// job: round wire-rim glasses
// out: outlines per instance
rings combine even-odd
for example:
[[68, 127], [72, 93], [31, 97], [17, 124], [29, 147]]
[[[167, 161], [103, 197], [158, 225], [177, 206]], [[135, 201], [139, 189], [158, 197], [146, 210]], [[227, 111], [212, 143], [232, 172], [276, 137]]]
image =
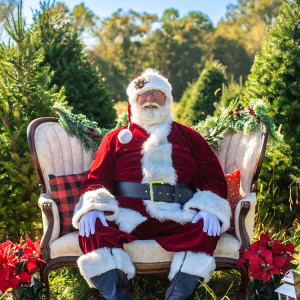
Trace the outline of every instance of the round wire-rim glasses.
[[157, 91], [152, 93], [144, 92], [139, 94], [139, 96], [140, 96], [145, 99], [147, 99], [150, 95], [155, 99], [162, 99], [160, 98], [165, 97], [165, 94], [163, 92]]

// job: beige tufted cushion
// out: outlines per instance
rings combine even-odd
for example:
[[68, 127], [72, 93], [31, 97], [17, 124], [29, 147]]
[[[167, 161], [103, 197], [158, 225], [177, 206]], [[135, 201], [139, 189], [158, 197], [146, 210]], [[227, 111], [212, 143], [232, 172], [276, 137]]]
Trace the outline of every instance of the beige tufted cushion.
[[[160, 262], [172, 262], [173, 252], [168, 252], [161, 247], [156, 241], [152, 240], [138, 240], [128, 244], [124, 244], [124, 250], [128, 252], [133, 262], [149, 263]], [[50, 251], [52, 259], [62, 256], [79, 256], [83, 254], [79, 246], [78, 237], [77, 239], [78, 232], [72, 232], [61, 237], [51, 243], [50, 246], [51, 251]], [[214, 253], [214, 257], [224, 257], [238, 259], [239, 255], [240, 242], [233, 236], [226, 233], [221, 236]]]
[[50, 187], [49, 185], [48, 174], [53, 174], [58, 176], [63, 175], [80, 173], [89, 170], [89, 168], [93, 159], [93, 150], [85, 151], [83, 148], [79, 140], [75, 137], [70, 137], [59, 123], [50, 122], [41, 124], [36, 130], [35, 135], [35, 143], [37, 154], [42, 171], [45, 180], [47, 192], [46, 194], [51, 197]]

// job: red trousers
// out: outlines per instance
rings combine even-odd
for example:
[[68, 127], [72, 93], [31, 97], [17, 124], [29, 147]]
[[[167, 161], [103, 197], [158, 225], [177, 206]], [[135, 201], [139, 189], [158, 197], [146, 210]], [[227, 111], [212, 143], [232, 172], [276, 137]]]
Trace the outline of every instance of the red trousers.
[[123, 248], [123, 243], [129, 243], [135, 240], [146, 240], [153, 239], [163, 248], [167, 251], [176, 252], [184, 251], [201, 252], [212, 255], [216, 247], [218, 241], [220, 237], [218, 236], [208, 236], [207, 233], [203, 232], [203, 221], [202, 219], [195, 223], [189, 223], [182, 225], [173, 221], [167, 221], [161, 222], [154, 218], [149, 218], [134, 229], [131, 233], [127, 233], [119, 229], [117, 224], [108, 220], [109, 227], [103, 226], [98, 218], [96, 224], [96, 232], [88, 237], [78, 235], [80, 248], [84, 254], [103, 247], [112, 248]]

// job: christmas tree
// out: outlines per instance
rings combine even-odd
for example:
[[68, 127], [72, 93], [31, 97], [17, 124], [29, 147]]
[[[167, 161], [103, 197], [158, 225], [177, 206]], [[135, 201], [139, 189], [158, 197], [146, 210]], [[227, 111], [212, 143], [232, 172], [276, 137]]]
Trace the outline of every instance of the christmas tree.
[[22, 1], [18, 8], [18, 13], [7, 26], [6, 30], [10, 37], [9, 43], [0, 43], [0, 177], [1, 181], [0, 198], [0, 227], [3, 231], [0, 235], [4, 238], [19, 238], [21, 234], [29, 234], [36, 238], [36, 233], [32, 229], [36, 227], [33, 223], [40, 219], [37, 201], [39, 192], [37, 187], [38, 183], [30, 156], [26, 133], [28, 124], [35, 118], [51, 115], [51, 108], [54, 102], [64, 103], [65, 98], [62, 90], [58, 91], [57, 87], [50, 87], [51, 79], [48, 66], [40, 66], [44, 59], [44, 49], [37, 47], [40, 43], [40, 37], [34, 27], [26, 28], [25, 22], [22, 17]]
[[289, 175], [300, 176], [300, 155], [300, 128], [299, 124], [300, 114], [300, 105], [299, 101], [300, 93], [300, 31], [299, 18], [300, 12], [298, 0], [292, 0], [285, 3], [282, 7], [275, 21], [274, 26], [269, 28], [268, 32], [261, 51], [257, 54], [247, 82], [244, 97], [246, 103], [249, 99], [258, 98], [263, 99], [270, 104], [272, 116], [277, 126], [282, 126], [281, 133], [284, 135], [287, 146], [285, 149], [270, 149], [264, 163], [261, 175], [261, 182], [263, 186], [263, 191], [261, 198], [264, 202], [262, 215], [264, 215], [272, 209], [272, 217], [279, 222], [285, 221], [287, 225], [293, 222], [294, 218], [299, 214], [299, 207], [294, 207], [291, 213], [289, 202], [290, 194], [288, 187], [292, 181]]
[[208, 115], [213, 115], [215, 109], [214, 102], [218, 102], [222, 94], [221, 89], [223, 83], [227, 84], [227, 80], [225, 76], [225, 67], [216, 61], [207, 61], [203, 70], [200, 76], [196, 82], [188, 87], [183, 96], [181, 100], [180, 106], [177, 112], [177, 117], [179, 121], [189, 126], [193, 125], [200, 120], [204, 120]]
[[73, 112], [77, 114], [81, 113], [85, 115], [90, 119], [96, 121], [100, 126], [109, 128], [115, 125], [116, 113], [113, 107], [113, 102], [103, 85], [101, 75], [97, 69], [88, 61], [86, 52], [84, 51], [82, 42], [79, 39], [70, 22], [66, 20], [63, 11], [60, 15], [57, 10], [53, 10], [45, 1], [41, 6], [41, 11], [36, 13], [34, 18], [39, 25], [38, 29], [41, 35], [41, 41], [38, 47], [43, 47], [45, 52], [44, 64], [50, 66], [50, 70], [54, 72], [51, 82], [51, 86], [55, 84], [59, 87], [64, 86], [66, 98], [68, 102], [73, 108]]

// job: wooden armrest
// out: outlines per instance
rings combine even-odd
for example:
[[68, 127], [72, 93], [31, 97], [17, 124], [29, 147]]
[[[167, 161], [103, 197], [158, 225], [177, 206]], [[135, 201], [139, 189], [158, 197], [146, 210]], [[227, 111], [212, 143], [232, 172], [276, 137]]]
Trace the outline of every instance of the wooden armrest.
[[255, 193], [251, 193], [239, 201], [238, 205], [236, 206], [234, 218], [236, 236], [241, 242], [243, 247], [249, 246], [251, 241], [253, 231], [254, 223], [256, 199], [256, 195]]
[[41, 196], [39, 200], [39, 205], [42, 211], [43, 221], [44, 233], [41, 242], [41, 253], [44, 259], [44, 260], [48, 260], [50, 257], [50, 242], [53, 240], [57, 239], [59, 236], [60, 226], [58, 210], [56, 203], [51, 199]]
[[244, 201], [241, 203], [241, 207], [239, 217], [239, 230], [242, 243], [242, 247], [246, 247], [250, 245], [250, 240], [245, 224], [245, 219], [250, 209], [250, 202], [248, 201]]

